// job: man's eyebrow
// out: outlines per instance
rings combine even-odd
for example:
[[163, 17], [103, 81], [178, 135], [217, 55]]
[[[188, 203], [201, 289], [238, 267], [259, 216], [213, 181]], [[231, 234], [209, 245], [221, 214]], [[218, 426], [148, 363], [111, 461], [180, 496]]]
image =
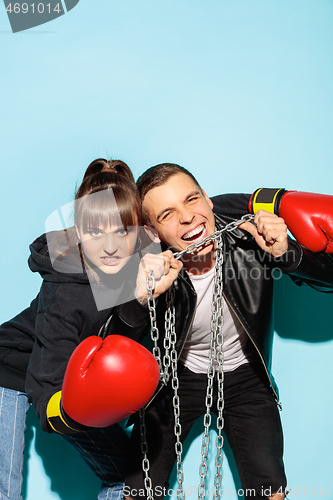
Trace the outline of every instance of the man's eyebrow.
[[[168, 211], [173, 210], [174, 207], [168, 207], [164, 208], [158, 213], [156, 217], [157, 221], [159, 221], [163, 214]], [[193, 196], [201, 194], [199, 190], [195, 190], [197, 191], [193, 191], [190, 193], [185, 197], [184, 202], [185, 202], [190, 198]]]
[[195, 195], [197, 195], [201, 194], [200, 190], [197, 190], [192, 192], [186, 196], [185, 201], [189, 199], [191, 197]]

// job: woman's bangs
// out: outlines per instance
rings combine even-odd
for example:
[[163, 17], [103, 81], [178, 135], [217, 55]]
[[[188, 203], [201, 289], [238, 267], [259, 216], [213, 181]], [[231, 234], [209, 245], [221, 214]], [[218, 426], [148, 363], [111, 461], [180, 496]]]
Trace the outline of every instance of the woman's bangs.
[[126, 227], [138, 225], [138, 208], [137, 203], [133, 204], [133, 200], [130, 193], [126, 200], [123, 195], [116, 201], [119, 197], [111, 188], [90, 194], [81, 198], [76, 201], [80, 206], [76, 209], [76, 217], [79, 227], [85, 232], [92, 229], [110, 227]]
[[130, 192], [123, 196], [117, 197], [117, 205], [120, 216], [122, 223], [125, 228], [133, 226], [139, 226], [141, 221], [139, 214], [140, 214], [141, 205], [138, 199]]

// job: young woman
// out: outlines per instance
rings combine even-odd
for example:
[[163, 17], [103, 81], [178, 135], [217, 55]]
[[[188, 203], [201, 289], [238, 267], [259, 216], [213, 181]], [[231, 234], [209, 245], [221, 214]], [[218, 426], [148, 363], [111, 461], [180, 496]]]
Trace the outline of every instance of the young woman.
[[147, 256], [145, 263], [139, 264], [138, 251], [142, 252], [145, 245], [140, 234], [141, 207], [132, 173], [124, 162], [99, 159], [89, 165], [75, 199], [75, 225], [66, 230], [44, 234], [32, 243], [29, 267], [34, 272], [39, 272], [43, 280], [40, 292], [27, 309], [0, 327], [0, 446], [1, 471], [0, 480], [0, 499], [17, 499], [21, 497], [25, 420], [30, 397], [45, 432], [58, 432], [83, 458], [102, 481], [102, 486], [98, 496], [99, 500], [121, 498], [126, 462], [127, 435], [118, 424], [103, 428], [86, 428], [54, 414], [54, 398], [61, 393], [62, 384], [68, 361], [75, 348], [86, 338], [101, 332], [105, 335], [116, 333], [140, 342], [148, 316], [147, 309], [142, 303], [146, 298], [145, 284], [148, 270], [153, 269], [156, 277], [155, 297], [166, 290], [176, 277], [182, 264], [174, 259], [170, 251], [158, 256]]

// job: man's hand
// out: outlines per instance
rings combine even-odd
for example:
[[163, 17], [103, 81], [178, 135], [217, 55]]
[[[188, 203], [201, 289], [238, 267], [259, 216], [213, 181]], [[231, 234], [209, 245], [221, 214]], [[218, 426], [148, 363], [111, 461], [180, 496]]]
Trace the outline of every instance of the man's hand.
[[174, 256], [171, 250], [166, 251], [157, 255], [153, 254], [147, 254], [141, 259], [137, 278], [135, 294], [140, 303], [144, 303], [148, 300], [147, 279], [150, 271], [153, 271], [153, 274], [155, 282], [155, 286], [153, 293], [154, 299], [170, 288], [172, 284], [177, 277], [183, 265], [181, 261], [174, 258]]
[[333, 196], [320, 194], [294, 191], [287, 191], [283, 189], [259, 188], [252, 195], [249, 204], [249, 211], [254, 214], [261, 208], [282, 217], [287, 225], [289, 230], [300, 244], [313, 252], [322, 252], [333, 254]]
[[250, 222], [246, 222], [240, 225], [240, 228], [249, 232], [254, 238], [259, 247], [274, 257], [279, 257], [285, 253], [288, 249], [287, 226], [282, 218], [263, 210], [259, 210], [256, 214], [254, 220], [254, 225]]

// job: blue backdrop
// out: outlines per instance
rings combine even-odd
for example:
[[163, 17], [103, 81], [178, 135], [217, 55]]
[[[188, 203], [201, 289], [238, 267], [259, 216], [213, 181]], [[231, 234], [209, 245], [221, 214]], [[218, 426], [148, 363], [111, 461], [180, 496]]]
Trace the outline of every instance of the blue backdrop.
[[[74, 190], [90, 161], [99, 156], [119, 158], [128, 162], [136, 176], [149, 166], [166, 161], [179, 163], [191, 170], [210, 196], [225, 192], [251, 192], [260, 186], [277, 187], [333, 194], [333, 0], [130, 0], [81, 0], [74, 8], [61, 17], [39, 27], [13, 34], [4, 7], [0, 7], [1, 95], [1, 284], [0, 321], [4, 321], [26, 307], [39, 289], [40, 279], [27, 268], [28, 244], [43, 231], [46, 218], [57, 208], [73, 199]], [[333, 320], [332, 295], [296, 287], [287, 277], [276, 282], [276, 334], [274, 347], [273, 372], [280, 388], [285, 444], [285, 461], [291, 498], [329, 498], [333, 493], [331, 449], [333, 445], [332, 421], [333, 409], [331, 394], [333, 343]], [[25, 500], [90, 500], [97, 497], [99, 482], [58, 436], [44, 434], [31, 410], [28, 420], [23, 496]], [[198, 486], [202, 425], [200, 421], [193, 431], [184, 464], [186, 488]], [[239, 483], [229, 451], [223, 470], [224, 498], [235, 498]], [[214, 477], [214, 452], [212, 448], [209, 469], [210, 485]]]

